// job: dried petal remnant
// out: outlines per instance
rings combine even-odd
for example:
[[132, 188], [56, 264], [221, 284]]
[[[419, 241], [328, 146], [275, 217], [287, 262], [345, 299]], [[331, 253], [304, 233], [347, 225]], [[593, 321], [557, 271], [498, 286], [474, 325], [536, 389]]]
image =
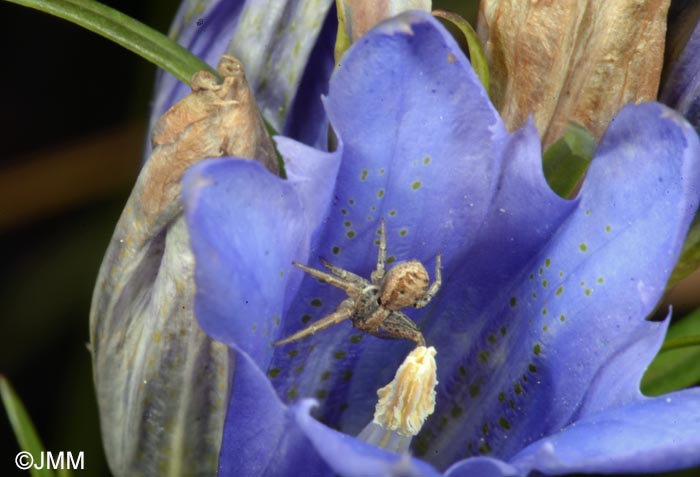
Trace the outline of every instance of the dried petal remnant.
[[377, 391], [379, 398], [376, 408], [373, 422], [385, 429], [395, 431], [402, 436], [414, 436], [419, 432], [426, 419], [434, 412], [435, 402], [435, 388], [437, 384], [435, 355], [437, 350], [433, 347], [418, 346], [406, 358], [398, 370], [393, 381]]
[[257, 159], [273, 173], [278, 174], [278, 166], [273, 146], [268, 136], [240, 62], [233, 57], [223, 56], [218, 66], [223, 82], [207, 70], [194, 74], [190, 84], [193, 91], [167, 111], [154, 127], [152, 141], [154, 148], [153, 153], [145, 167], [142, 205], [147, 215], [155, 215], [179, 197], [181, 177], [187, 168], [201, 159], [228, 156]]
[[669, 0], [599, 2], [595, 1], [539, 2], [504, 0], [484, 0], [480, 5], [479, 32], [484, 43], [490, 67], [492, 96], [510, 131], [522, 127], [531, 113], [546, 146], [560, 137], [569, 121], [577, 122], [593, 132], [599, 139], [613, 115], [627, 103], [651, 100], [656, 97], [662, 65]]

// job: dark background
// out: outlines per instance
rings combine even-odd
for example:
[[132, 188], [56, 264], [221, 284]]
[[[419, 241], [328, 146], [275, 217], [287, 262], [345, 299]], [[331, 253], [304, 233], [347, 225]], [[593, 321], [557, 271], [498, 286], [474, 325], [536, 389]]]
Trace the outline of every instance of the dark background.
[[[87, 341], [90, 300], [97, 271], [118, 216], [138, 173], [155, 67], [119, 46], [66, 21], [16, 5], [0, 2], [2, 60], [0, 123], [0, 251], [0, 372], [7, 377], [23, 400], [48, 451], [85, 452], [85, 470], [75, 475], [108, 475], [100, 440]], [[132, 1], [103, 1], [165, 33], [179, 0]], [[14, 457], [19, 449], [4, 412], [0, 409], [0, 475], [25, 475], [14, 467]], [[461, 11], [474, 20], [477, 0], [434, 2], [434, 7]]]
[[[62, 19], [16, 5], [0, 2], [2, 59], [0, 123], [0, 257], [0, 373], [4, 374], [24, 401], [47, 450], [84, 452], [85, 470], [75, 475], [109, 476], [101, 445], [88, 349], [88, 316], [92, 291], [98, 268], [112, 231], [138, 172], [155, 67], [122, 47]], [[103, 2], [165, 33], [180, 1], [176, 0], [125, 0]], [[29, 475], [14, 468], [14, 456], [19, 450], [4, 411], [0, 410], [0, 475]]]

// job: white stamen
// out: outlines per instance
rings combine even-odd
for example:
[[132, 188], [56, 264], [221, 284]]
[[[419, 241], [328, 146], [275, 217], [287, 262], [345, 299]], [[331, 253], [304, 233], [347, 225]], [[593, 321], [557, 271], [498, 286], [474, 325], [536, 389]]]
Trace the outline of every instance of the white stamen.
[[375, 409], [374, 419], [358, 436], [358, 438], [382, 448], [398, 452], [403, 452], [407, 450], [412, 438], [420, 431], [425, 420], [434, 412], [435, 402], [435, 388], [437, 384], [435, 355], [436, 351], [434, 347], [427, 348], [423, 346], [417, 346], [407, 357], [397, 371], [393, 381], [377, 391], [379, 399]]

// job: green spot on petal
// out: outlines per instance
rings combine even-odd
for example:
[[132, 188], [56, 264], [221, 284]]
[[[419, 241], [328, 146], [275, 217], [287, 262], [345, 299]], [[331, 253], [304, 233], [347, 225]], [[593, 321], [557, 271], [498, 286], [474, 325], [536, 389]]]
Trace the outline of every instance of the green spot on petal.
[[563, 286], [559, 286], [556, 291], [555, 294], [557, 296], [561, 296], [563, 292], [564, 288]]
[[472, 398], [474, 398], [478, 396], [480, 392], [480, 388], [479, 385], [471, 385], [469, 389], [469, 393]]
[[396, 210], [390, 210], [389, 213], [389, 215], [393, 217], [396, 216], [397, 212]]
[[592, 290], [590, 288], [586, 288], [584, 292], [586, 296], [590, 296], [592, 294]]
[[366, 180], [368, 176], [368, 170], [364, 169], [361, 173], [361, 180]]
[[341, 359], [345, 358], [346, 354], [346, 352], [342, 351], [337, 351], [333, 353], [333, 357], [336, 359]]
[[466, 369], [463, 365], [460, 365], [459, 370], [459, 374], [464, 377], [466, 377], [467, 374]]
[[377, 197], [380, 198], [382, 198], [385, 194], [385, 193], [384, 189], [380, 189], [377, 193]]
[[500, 417], [499, 420], [499, 426], [504, 429], [507, 430], [509, 430], [511, 426], [510, 425], [508, 421], [508, 420], [503, 417]]
[[583, 243], [582, 242], [579, 246], [580, 251], [585, 252], [587, 251], [587, 244]]
[[341, 209], [341, 214], [346, 215], [347, 215], [348, 212], [347, 209], [343, 209], [345, 208]]
[[322, 373], [320, 377], [321, 381], [325, 381], [328, 380], [331, 375], [331, 371], [329, 371], [327, 370]]
[[545, 289], [548, 285], [548, 281], [547, 280], [544, 280], [542, 281], [542, 285]]
[[565, 322], [566, 320], [566, 318], [564, 314], [560, 315], [560, 318], [559, 318], [561, 322]]
[[491, 453], [491, 449], [488, 443], [484, 442], [481, 442], [479, 446], [479, 453], [483, 455], [486, 455]]
[[335, 255], [338, 255], [340, 251], [340, 248], [338, 246], [334, 246], [332, 249], [332, 253]]
[[344, 381], [348, 381], [352, 378], [353, 374], [354, 373], [350, 370], [348, 370], [344, 372], [341, 379]]
[[355, 204], [355, 200], [353, 199], [349, 199], [348, 202], [349, 205], [353, 205]]
[[301, 365], [294, 369], [294, 374], [298, 375], [302, 373], [304, 369], [304, 365]]
[[548, 315], [547, 314], [547, 309], [542, 309], [541, 314], [544, 316]]
[[312, 318], [310, 315], [306, 314], [301, 317], [301, 322], [304, 324], [308, 323]]
[[457, 418], [462, 415], [462, 408], [458, 406], [454, 406], [451, 410], [450, 413], [452, 417]]
[[413, 181], [412, 188], [414, 190], [418, 190], [421, 186], [422, 185], [420, 181], [415, 181], [414, 183]]
[[294, 400], [298, 395], [298, 389], [296, 385], [295, 385], [288, 391], [287, 396], [289, 400]]
[[539, 356], [541, 353], [541, 345], [538, 343], [533, 346], [533, 351], [535, 355]]
[[609, 233], [610, 232], [612, 231], [612, 227], [610, 225], [606, 225], [605, 230], [605, 231]]
[[514, 385], [514, 390], [516, 394], [517, 395], [521, 395], [523, 391], [522, 387], [519, 382]]
[[317, 399], [323, 399], [327, 397], [327, 390], [323, 389], [320, 389], [316, 391], [315, 395]]
[[545, 267], [548, 268], [551, 266], [551, 258], [546, 258], [545, 261]]
[[491, 345], [495, 345], [497, 341], [497, 339], [495, 335], [491, 334], [489, 334], [487, 339], [488, 341]]
[[316, 307], [321, 307], [322, 305], [322, 301], [318, 298], [316, 298], [311, 300], [310, 305]]
[[506, 335], [507, 331], [506, 327], [501, 327], [500, 330], [501, 335], [504, 336]]
[[603, 277], [598, 277], [597, 282], [599, 284], [603, 284], [604, 282], [604, 281]]
[[390, 264], [394, 262], [397, 259], [393, 256], [388, 256], [385, 262], [386, 264]]
[[487, 351], [483, 351], [479, 353], [479, 358], [482, 363], [484, 363], [488, 362], [489, 357], [489, 353]]
[[499, 392], [498, 397], [499, 402], [504, 402], [506, 397], [504, 392], [500, 391], [502, 392]]
[[399, 233], [401, 237], [402, 236], [406, 236], [407, 234], [407, 230], [406, 228], [402, 228]]
[[278, 376], [281, 372], [281, 369], [277, 368], [272, 368], [268, 370], [268, 376], [272, 378], [274, 378]]
[[346, 236], [351, 239], [354, 238], [355, 234], [355, 232], [351, 230], [346, 233]]
[[517, 297], [511, 297], [510, 300], [510, 305], [513, 309], [517, 304]]
[[298, 349], [293, 349], [289, 351], [288, 350], [288, 355], [290, 358], [294, 358], [294, 357], [298, 356], [299, 352]]
[[423, 159], [423, 163], [426, 165], [427, 165], [431, 162], [431, 158], [428, 156], [427, 156]]

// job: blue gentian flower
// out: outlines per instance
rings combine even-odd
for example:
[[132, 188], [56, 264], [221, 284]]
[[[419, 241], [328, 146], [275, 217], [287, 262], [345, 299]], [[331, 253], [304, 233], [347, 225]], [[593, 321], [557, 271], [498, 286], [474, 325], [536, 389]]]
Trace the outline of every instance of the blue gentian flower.
[[[230, 346], [235, 367], [220, 459], [221, 475], [372, 475], [523, 476], [531, 474], [656, 472], [700, 465], [700, 388], [647, 399], [639, 390], [641, 375], [661, 345], [668, 322], [645, 321], [661, 297], [700, 197], [700, 145], [695, 131], [675, 112], [659, 104], [629, 105], [617, 115], [602, 139], [579, 196], [570, 202], [553, 194], [542, 175], [540, 139], [532, 123], [509, 134], [462, 53], [448, 33], [426, 13], [409, 12], [380, 25], [349, 49], [331, 80], [325, 108], [340, 145], [329, 153], [280, 136], [275, 140], [286, 164], [287, 180], [279, 179], [254, 162], [228, 158], [206, 161], [191, 168], [182, 183], [186, 217], [195, 262], [195, 314], [205, 332]], [[354, 438], [371, 419], [378, 389], [387, 383], [413, 344], [407, 341], [385, 341], [356, 331], [348, 321], [281, 348], [272, 344], [334, 310], [345, 294], [306, 275], [291, 265], [294, 260], [319, 268], [319, 256], [366, 278], [375, 266], [380, 219], [386, 220], [389, 255], [396, 260], [418, 259], [432, 271], [438, 253], [443, 253], [443, 287], [427, 308], [410, 314], [438, 354], [437, 409], [413, 443], [414, 457], [400, 456]]]

